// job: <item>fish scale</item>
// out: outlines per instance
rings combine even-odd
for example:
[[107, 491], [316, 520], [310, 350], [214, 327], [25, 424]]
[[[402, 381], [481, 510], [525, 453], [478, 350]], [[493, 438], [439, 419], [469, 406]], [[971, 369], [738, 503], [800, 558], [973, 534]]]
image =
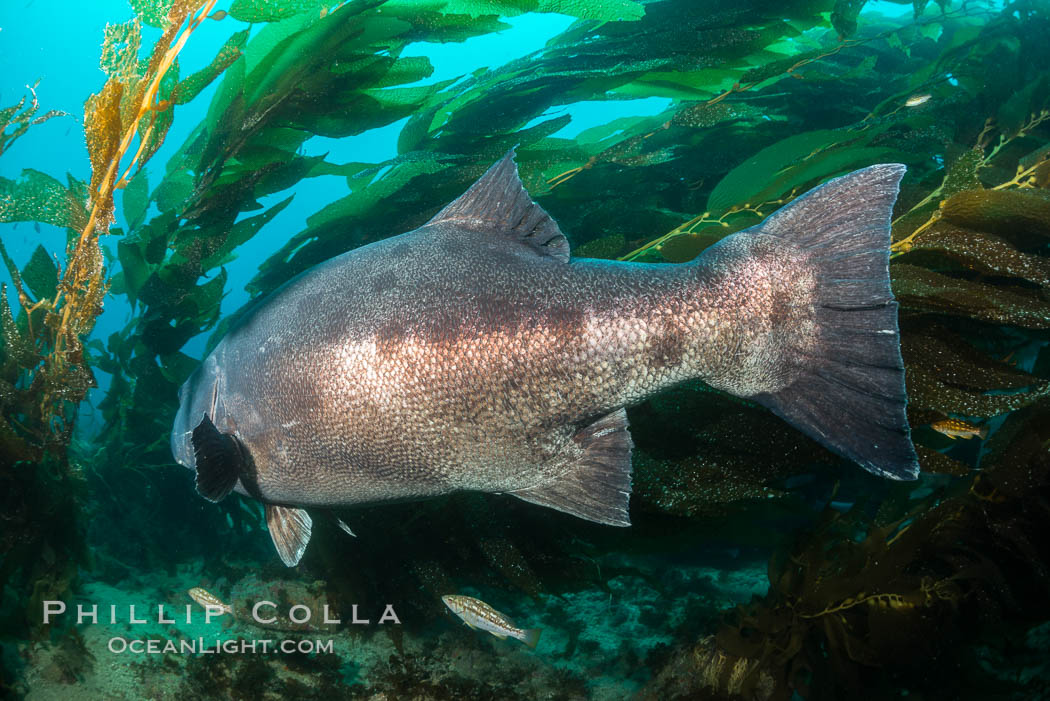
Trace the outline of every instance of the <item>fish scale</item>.
[[632, 444], [624, 408], [686, 380], [700, 379], [715, 388], [762, 403], [815, 439], [878, 475], [913, 479], [918, 469], [908, 430], [896, 311], [888, 279], [889, 218], [904, 166], [876, 165], [830, 182], [782, 208], [757, 227], [728, 236], [691, 263], [669, 266], [570, 258], [567, 238], [522, 187], [511, 153], [423, 227], [340, 255], [298, 276], [254, 307], [222, 340], [182, 389], [171, 443], [177, 462], [197, 471], [198, 492], [215, 501], [234, 489], [264, 502], [275, 545], [287, 565], [299, 562], [313, 523], [305, 509], [412, 500], [463, 491], [503, 493], [607, 525], [628, 526]]

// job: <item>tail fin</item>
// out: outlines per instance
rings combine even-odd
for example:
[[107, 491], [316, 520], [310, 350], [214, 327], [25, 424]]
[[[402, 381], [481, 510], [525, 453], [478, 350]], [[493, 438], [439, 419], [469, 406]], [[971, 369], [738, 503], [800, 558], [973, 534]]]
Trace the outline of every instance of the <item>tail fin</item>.
[[538, 628], [528, 629], [522, 631], [524, 634], [520, 640], [530, 648], [534, 649], [538, 642], [543, 629]]
[[782, 390], [752, 397], [811, 437], [877, 475], [901, 480], [916, 479], [919, 468], [905, 412], [906, 398], [896, 305], [890, 286], [889, 271], [890, 218], [905, 166], [898, 164], [875, 165], [832, 180], [771, 215], [755, 232], [781, 238], [804, 250], [817, 269], [816, 317], [819, 339], [814, 349], [791, 359], [796, 364], [797, 380]]

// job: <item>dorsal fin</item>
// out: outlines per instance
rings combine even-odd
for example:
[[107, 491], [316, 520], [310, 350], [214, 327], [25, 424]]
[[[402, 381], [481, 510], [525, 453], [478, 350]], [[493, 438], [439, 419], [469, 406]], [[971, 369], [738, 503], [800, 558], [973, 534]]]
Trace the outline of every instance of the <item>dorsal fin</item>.
[[549, 214], [533, 201], [520, 180], [514, 158], [515, 152], [512, 148], [501, 160], [494, 165], [462, 195], [439, 212], [428, 224], [453, 223], [464, 229], [489, 233], [528, 245], [541, 254], [567, 263], [570, 256], [569, 242]]

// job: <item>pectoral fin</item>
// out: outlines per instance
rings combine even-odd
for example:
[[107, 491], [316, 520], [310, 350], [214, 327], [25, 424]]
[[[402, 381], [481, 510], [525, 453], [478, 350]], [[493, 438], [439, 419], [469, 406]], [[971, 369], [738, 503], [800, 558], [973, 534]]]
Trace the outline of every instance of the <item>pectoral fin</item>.
[[285, 565], [291, 567], [297, 565], [301, 558], [310, 539], [312, 526], [312, 519], [305, 510], [297, 508], [267, 504], [265, 509], [267, 525], [277, 551]]
[[199, 494], [210, 501], [217, 502], [225, 498], [236, 485], [240, 476], [249, 466], [250, 458], [246, 449], [237, 437], [231, 434], [220, 432], [206, 413], [192, 433], [191, 440], [193, 446], [196, 475], [196, 488]]
[[628, 509], [631, 486], [631, 452], [633, 445], [628, 429], [627, 415], [623, 408], [601, 418], [577, 432], [566, 456], [567, 470], [554, 482], [509, 493], [528, 502], [549, 507], [589, 520], [609, 525], [630, 526]]

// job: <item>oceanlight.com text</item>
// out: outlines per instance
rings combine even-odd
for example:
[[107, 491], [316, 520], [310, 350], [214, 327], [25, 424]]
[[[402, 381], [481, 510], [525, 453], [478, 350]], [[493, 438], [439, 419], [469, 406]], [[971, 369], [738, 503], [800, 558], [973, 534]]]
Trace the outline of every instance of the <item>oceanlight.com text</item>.
[[108, 645], [109, 651], [116, 654], [301, 654], [333, 654], [333, 640], [288, 639], [280, 640], [269, 639], [249, 640], [240, 639], [232, 640], [206, 640], [202, 638], [173, 640], [155, 639], [129, 639], [118, 636], [110, 639]]

